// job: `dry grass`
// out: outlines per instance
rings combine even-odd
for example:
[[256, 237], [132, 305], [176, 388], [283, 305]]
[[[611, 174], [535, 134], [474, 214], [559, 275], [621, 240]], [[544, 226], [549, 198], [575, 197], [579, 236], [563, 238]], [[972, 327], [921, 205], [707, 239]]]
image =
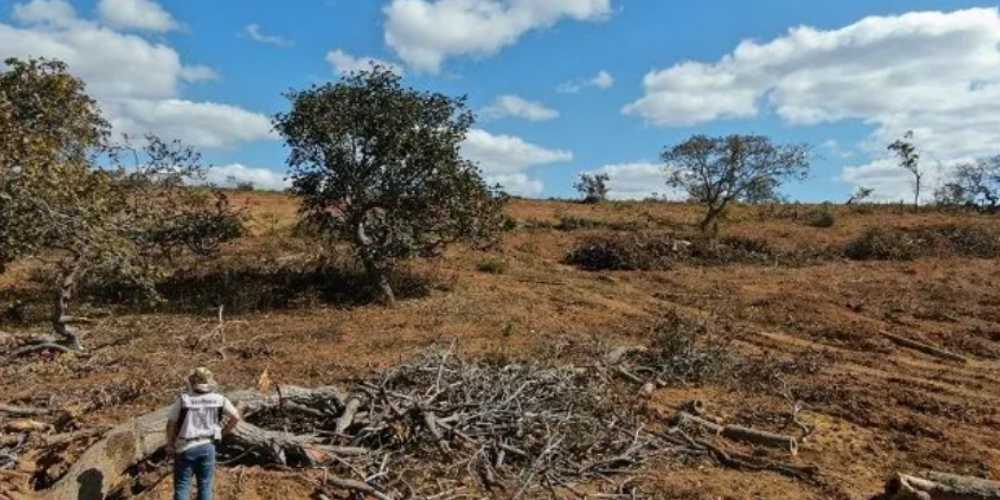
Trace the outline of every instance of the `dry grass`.
[[[682, 402], [699, 397], [726, 420], [781, 432], [792, 400], [803, 402], [802, 418], [818, 428], [796, 460], [817, 465], [826, 479], [843, 486], [830, 490], [766, 473], [739, 472], [680, 463], [655, 464], [637, 486], [644, 492], [683, 490], [712, 498], [831, 498], [874, 494], [889, 471], [931, 468], [1000, 479], [1000, 360], [1000, 267], [994, 259], [972, 258], [977, 253], [923, 253], [908, 261], [853, 261], [836, 255], [871, 228], [979, 227], [1000, 232], [1000, 218], [968, 213], [913, 212], [908, 206], [828, 207], [837, 223], [825, 229], [809, 226], [810, 206], [736, 207], [722, 223], [723, 239], [760, 242], [774, 255], [823, 256], [794, 267], [779, 259], [715, 263], [675, 262], [669, 270], [588, 272], [562, 262], [580, 238], [634, 228], [672, 234], [689, 234], [700, 213], [699, 207], [670, 203], [573, 203], [514, 200], [508, 212], [518, 225], [491, 254], [455, 246], [439, 261], [415, 261], [407, 270], [420, 290], [391, 310], [363, 301], [364, 287], [352, 279], [348, 265], [324, 256], [314, 244], [293, 237], [295, 201], [277, 193], [233, 193], [253, 214], [251, 236], [229, 246], [218, 260], [165, 281], [173, 306], [140, 307], [92, 295], [79, 309], [96, 320], [85, 339], [94, 352], [90, 358], [31, 358], [0, 366], [0, 400], [92, 409], [80, 416], [81, 425], [104, 424], [166, 404], [181, 387], [181, 377], [192, 365], [208, 365], [228, 387], [251, 386], [265, 368], [277, 382], [310, 385], [357, 380], [432, 345], [456, 344], [465, 357], [529, 356], [574, 363], [584, 356], [584, 345], [651, 344], [657, 323], [666, 314], [678, 314], [711, 326], [712, 335], [747, 362], [731, 379], [659, 389], [648, 402], [650, 414], [671, 415]], [[17, 313], [0, 320], [2, 332], [44, 331], [48, 310], [42, 284], [32, 281], [34, 262], [20, 262], [0, 278], [0, 312], [20, 300]], [[313, 491], [286, 472], [227, 469], [221, 473], [220, 498], [304, 497]], [[946, 347], [971, 359], [965, 366], [934, 358], [883, 341], [883, 331]], [[218, 327], [216, 304], [227, 301], [224, 332], [206, 345], [197, 341]], [[503, 273], [480, 270], [490, 259], [506, 263]], [[555, 227], [573, 218], [585, 226], [563, 231]], [[165, 484], [152, 497], [165, 498]]]

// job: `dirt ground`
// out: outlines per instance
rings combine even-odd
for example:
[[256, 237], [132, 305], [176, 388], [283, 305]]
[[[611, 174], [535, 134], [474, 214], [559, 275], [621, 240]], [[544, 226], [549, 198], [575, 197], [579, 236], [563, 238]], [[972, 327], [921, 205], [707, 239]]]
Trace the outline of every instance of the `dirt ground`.
[[[164, 283], [165, 305], [123, 304], [129, 293], [95, 290], [84, 293], [79, 311], [97, 322], [86, 326], [89, 357], [66, 355], [23, 358], [0, 367], [0, 402], [79, 408], [83, 426], [109, 425], [167, 404], [182, 387], [182, 376], [195, 365], [207, 365], [227, 388], [250, 387], [265, 369], [276, 383], [307, 385], [346, 383], [433, 346], [453, 343], [467, 355], [560, 356], [552, 346], [566, 341], [623, 345], [649, 342], [650, 326], [667, 313], [701, 319], [746, 360], [782, 373], [783, 388], [740, 380], [656, 390], [649, 403], [656, 414], [672, 415], [682, 402], [699, 397], [724, 421], [771, 430], [782, 429], [792, 401], [802, 402], [801, 419], [816, 428], [791, 463], [817, 466], [822, 483], [808, 483], [772, 473], [725, 469], [708, 462], [660, 461], [637, 478], [642, 494], [654, 498], [867, 498], [879, 492], [889, 473], [937, 470], [1000, 480], [1000, 261], [942, 255], [907, 261], [851, 261], [834, 253], [869, 227], [916, 227], [955, 223], [1000, 227], [1000, 218], [965, 213], [915, 212], [904, 207], [833, 208], [836, 225], [822, 229], [805, 224], [812, 207], [737, 207], [722, 224], [722, 235], [758, 238], [777, 249], [826, 252], [829, 257], [804, 263], [680, 263], [661, 271], [584, 271], [563, 262], [577, 239], [616, 226], [685, 231], [698, 219], [698, 206], [651, 202], [586, 205], [566, 202], [514, 200], [508, 211], [519, 227], [506, 234], [500, 247], [489, 252], [453, 246], [441, 260], [413, 262], [408, 273], [431, 284], [400, 284], [404, 301], [390, 309], [359, 298], [351, 277], [309, 270], [320, 254], [315, 244], [292, 237], [296, 201], [281, 194], [237, 194], [233, 196], [250, 211], [252, 234], [228, 246], [222, 256]], [[47, 308], [43, 277], [37, 262], [20, 262], [0, 277], [0, 332], [45, 332]], [[216, 495], [222, 499], [309, 498], [314, 490], [305, 473], [222, 466]], [[917, 340], [964, 356], [965, 364], [894, 344], [885, 334]], [[595, 223], [591, 228], [564, 231], [557, 223], [572, 216]], [[170, 498], [166, 480], [144, 497]], [[503, 262], [502, 273], [483, 272], [487, 260]], [[216, 330], [219, 301], [225, 303], [223, 331]]]

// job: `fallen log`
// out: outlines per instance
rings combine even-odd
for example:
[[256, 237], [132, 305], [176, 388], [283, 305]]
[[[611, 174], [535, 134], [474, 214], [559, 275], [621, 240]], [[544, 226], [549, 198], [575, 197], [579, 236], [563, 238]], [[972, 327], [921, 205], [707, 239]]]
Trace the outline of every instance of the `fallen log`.
[[15, 417], [22, 417], [41, 416], [48, 415], [54, 412], [54, 410], [43, 408], [32, 407], [4, 404], [0, 404], [0, 412]]
[[968, 362], [966, 358], [958, 354], [924, 343], [886, 332], [882, 332], [884, 336], [894, 343], [900, 346], [916, 350], [935, 357], [964, 363]]
[[[105, 437], [90, 446], [70, 468], [67, 473], [48, 489], [36, 493], [36, 498], [52, 500], [102, 499], [126, 479], [126, 472], [130, 467], [160, 450], [165, 444], [165, 428], [169, 407], [139, 416], [110, 430]], [[282, 387], [279, 395], [263, 395], [255, 391], [238, 391], [225, 394], [235, 405], [253, 411], [280, 405], [281, 399], [289, 399], [299, 403], [312, 401], [316, 398], [340, 397], [341, 391], [334, 387], [324, 387], [313, 389]], [[275, 445], [287, 455], [301, 452], [308, 456], [309, 445], [288, 435], [284, 440], [271, 431], [264, 431], [242, 421], [232, 434], [226, 437], [246, 446], [258, 446], [262, 448]]]
[[681, 411], [675, 417], [672, 425], [677, 426], [687, 423], [694, 424], [733, 441], [737, 441], [745, 443], [779, 449], [787, 451], [793, 455], [797, 455], [798, 449], [798, 442], [794, 437], [777, 434], [736, 425], [722, 425], [697, 416]]
[[880, 497], [883, 500], [1000, 500], [1000, 482], [940, 472], [928, 472], [922, 477], [897, 473], [887, 482], [884, 494]]

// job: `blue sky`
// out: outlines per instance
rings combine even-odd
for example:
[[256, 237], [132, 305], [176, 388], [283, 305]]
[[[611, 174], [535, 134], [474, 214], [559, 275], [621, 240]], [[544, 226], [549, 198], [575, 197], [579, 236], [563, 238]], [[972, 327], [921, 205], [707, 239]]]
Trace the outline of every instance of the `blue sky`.
[[903, 199], [910, 189], [907, 173], [893, 166], [884, 145], [910, 128], [916, 130], [931, 184], [941, 183], [954, 163], [993, 153], [1000, 141], [1000, 19], [994, 3], [970, 1], [868, 0], [809, 2], [787, 0], [668, 2], [660, 0], [327, 0], [288, 2], [256, 1], [50, 0], [0, 1], [0, 57], [56, 56], [83, 78], [119, 131], [134, 133], [150, 131], [196, 144], [219, 169], [216, 181], [231, 175], [278, 187], [284, 172], [285, 148], [269, 130], [268, 117], [287, 108], [282, 91], [338, 78], [342, 71], [365, 66], [370, 57], [397, 66], [411, 86], [465, 96], [481, 117], [467, 142], [466, 155], [480, 162], [487, 177], [505, 184], [512, 192], [532, 196], [573, 196], [572, 183], [579, 172], [611, 173], [612, 196], [629, 199], [667, 192], [657, 160], [659, 151], [694, 134], [760, 133], [780, 142], [808, 142], [816, 148], [811, 179], [784, 188], [791, 198], [812, 201], [845, 199], [857, 185], [873, 186], [881, 199]]

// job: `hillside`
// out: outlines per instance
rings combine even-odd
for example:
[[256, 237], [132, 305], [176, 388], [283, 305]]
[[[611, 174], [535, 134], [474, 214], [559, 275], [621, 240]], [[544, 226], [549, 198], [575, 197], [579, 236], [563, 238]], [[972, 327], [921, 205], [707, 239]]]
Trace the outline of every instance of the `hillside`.
[[[264, 369], [276, 383], [312, 386], [352, 382], [434, 347], [451, 346], [469, 358], [535, 359], [556, 364], [585, 364], [588, 353], [619, 346], [651, 344], [658, 325], [697, 329], [700, 336], [726, 348], [733, 369], [703, 383], [671, 384], [655, 390], [646, 403], [651, 425], [663, 426], [684, 402], [697, 398], [725, 422], [777, 432], [798, 433], [788, 422], [795, 402], [802, 404], [797, 418], [814, 429], [794, 457], [769, 455], [799, 465], [816, 465], [821, 481], [802, 481], [778, 474], [721, 467], [707, 460], [655, 460], [637, 479], [640, 492], [659, 498], [867, 498], [879, 492], [889, 473], [937, 470], [1000, 480], [1000, 267], [997, 260], [953, 251], [931, 239], [916, 258], [854, 260], [844, 257], [844, 249], [871, 228], [900, 228], [918, 235], [921, 228], [969, 227], [988, 236], [968, 244], [995, 245], [1000, 223], [997, 217], [887, 206], [833, 207], [833, 227], [809, 225], [817, 206], [736, 207], [721, 225], [722, 239], [745, 251], [719, 256], [680, 258], [652, 270], [590, 271], [566, 263], [566, 256], [581, 239], [596, 235], [622, 239], [690, 233], [700, 208], [677, 203], [625, 202], [594, 205], [552, 201], [514, 200], [507, 211], [516, 224], [495, 250], [452, 247], [440, 259], [414, 262], [396, 282], [403, 299], [395, 309], [371, 303], [342, 255], [322, 255], [317, 244], [293, 236], [296, 200], [274, 193], [232, 193], [233, 199], [251, 213], [251, 235], [230, 244], [212, 263], [178, 273], [161, 284], [166, 304], [129, 304], [129, 294], [113, 287], [85, 289], [79, 313], [96, 321], [84, 327], [91, 356], [36, 356], [7, 361], [0, 367], [0, 402], [80, 409], [80, 426], [110, 425], [169, 403], [192, 366], [207, 365], [227, 388], [253, 387]], [[18, 263], [0, 277], [0, 332], [45, 332], [48, 300], [40, 273], [31, 261]], [[222, 499], [307, 498], [315, 488], [292, 472], [242, 466], [222, 468], [218, 494]], [[905, 346], [902, 337], [964, 357], [965, 363]], [[163, 481], [145, 498], [169, 498], [168, 481]], [[19, 480], [17, 476], [0, 475], [0, 491]], [[58, 464], [40, 476], [58, 474]]]

